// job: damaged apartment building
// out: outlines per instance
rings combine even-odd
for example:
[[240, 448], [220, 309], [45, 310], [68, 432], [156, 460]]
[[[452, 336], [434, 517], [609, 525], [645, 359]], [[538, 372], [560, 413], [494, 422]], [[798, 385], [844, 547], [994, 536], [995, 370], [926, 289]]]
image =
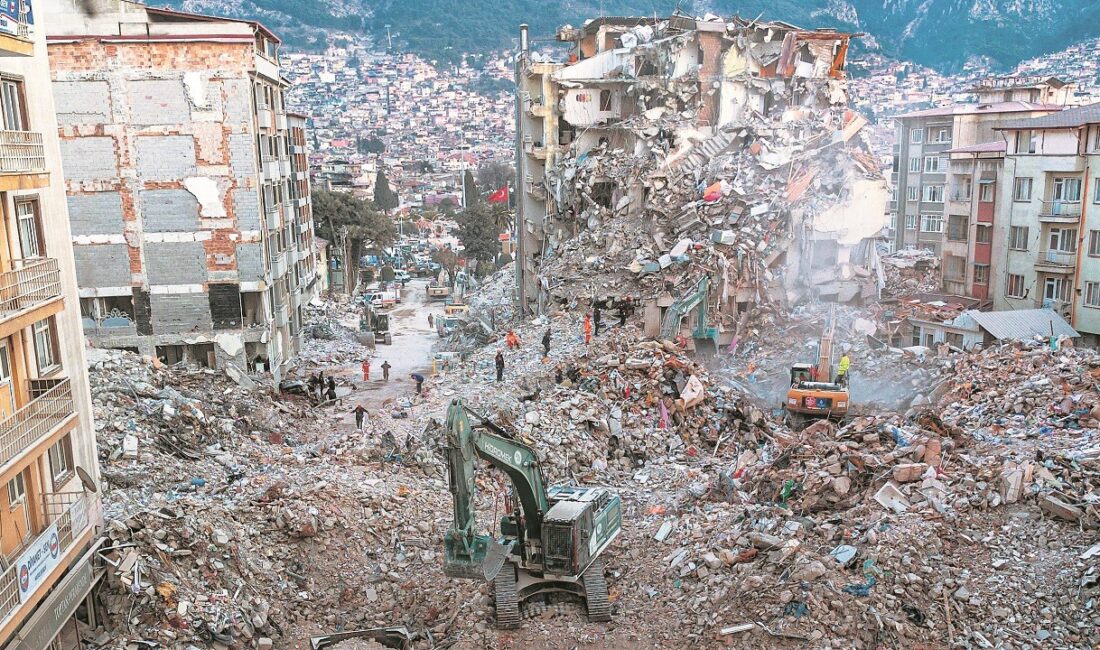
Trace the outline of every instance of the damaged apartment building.
[[85, 334], [90, 345], [134, 350], [173, 363], [184, 360], [233, 372], [270, 373], [277, 381], [298, 350], [303, 305], [311, 299], [315, 273], [303, 118], [287, 114], [283, 98], [288, 86], [280, 67], [278, 38], [258, 23], [156, 9], [124, 0], [48, 0], [44, 8], [52, 16], [47, 35]]
[[527, 27], [521, 27], [521, 49], [517, 65], [517, 170], [523, 189], [518, 218], [518, 296], [524, 309], [541, 312], [554, 302], [594, 301], [612, 304], [627, 297], [645, 309], [647, 329], [653, 334], [710, 319], [719, 337], [734, 338], [733, 322], [755, 307], [790, 305], [808, 298], [852, 302], [876, 296], [882, 285], [876, 242], [883, 234], [888, 193], [880, 168], [858, 133], [867, 121], [847, 108], [845, 61], [851, 35], [831, 30], [804, 30], [786, 24], [675, 15], [666, 19], [602, 18], [559, 30], [557, 39], [571, 44], [567, 62], [556, 62], [528, 48]]

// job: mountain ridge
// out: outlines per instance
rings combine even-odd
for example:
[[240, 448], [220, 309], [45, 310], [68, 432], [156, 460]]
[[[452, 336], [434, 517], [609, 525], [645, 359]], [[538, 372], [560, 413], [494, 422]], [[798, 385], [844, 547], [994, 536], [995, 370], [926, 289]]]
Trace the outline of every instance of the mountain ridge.
[[970, 60], [981, 59], [1001, 70], [1010, 69], [1023, 60], [1061, 50], [1086, 39], [1100, 36], [1100, 3], [1065, 0], [680, 0], [568, 0], [550, 3], [540, 0], [465, 0], [457, 13], [453, 0], [322, 0], [309, 6], [288, 0], [168, 0], [172, 8], [263, 21], [294, 46], [315, 48], [324, 44], [327, 31], [357, 32], [385, 38], [388, 28], [396, 43], [429, 58], [452, 60], [462, 54], [512, 46], [521, 22], [530, 24], [533, 36], [549, 38], [562, 23], [582, 24], [587, 18], [603, 15], [667, 15], [679, 6], [683, 12], [696, 15], [714, 14], [783, 21], [809, 28], [828, 27], [865, 33], [861, 48], [945, 71], [959, 70]]

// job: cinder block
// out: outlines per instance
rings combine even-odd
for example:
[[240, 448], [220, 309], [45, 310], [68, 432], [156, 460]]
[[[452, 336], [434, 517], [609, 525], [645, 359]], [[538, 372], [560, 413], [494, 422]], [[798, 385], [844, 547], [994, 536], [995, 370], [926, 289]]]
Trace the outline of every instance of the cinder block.
[[207, 276], [207, 266], [205, 250], [202, 242], [162, 242], [144, 244], [146, 276], [150, 285], [176, 285], [205, 283]]
[[70, 195], [67, 200], [71, 231], [73, 236], [121, 234], [124, 226], [122, 201], [121, 196], [118, 192], [101, 192], [92, 194]]
[[146, 232], [191, 232], [199, 230], [198, 202], [194, 195], [187, 190], [164, 189], [166, 190], [145, 190], [140, 192], [140, 209], [143, 219], [143, 227]]

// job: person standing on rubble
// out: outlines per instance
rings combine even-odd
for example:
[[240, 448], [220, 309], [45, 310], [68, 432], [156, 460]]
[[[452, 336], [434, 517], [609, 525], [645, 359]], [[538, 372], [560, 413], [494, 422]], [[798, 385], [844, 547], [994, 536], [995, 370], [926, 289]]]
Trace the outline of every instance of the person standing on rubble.
[[848, 385], [848, 374], [851, 363], [847, 352], [842, 354], [838, 367], [837, 383], [846, 386]]
[[356, 428], [361, 431], [363, 427], [364, 419], [367, 411], [361, 404], [357, 404], [356, 408], [352, 411], [355, 415]]
[[363, 376], [363, 381], [368, 383], [370, 372], [370, 362], [369, 358], [365, 358], [361, 365]]
[[332, 396], [328, 399], [335, 399], [335, 388], [336, 386], [334, 378], [330, 376], [327, 379], [327, 387], [328, 393]]
[[551, 329], [552, 328], [548, 327], [545, 332], [542, 338], [542, 344], [544, 348], [544, 358], [549, 356], [551, 340]]
[[599, 304], [595, 304], [593, 311], [593, 315], [592, 317], [594, 329], [594, 333], [597, 337], [599, 335], [601, 318], [601, 310]]
[[501, 350], [498, 350], [495, 359], [496, 381], [501, 382], [502, 381], [505, 362], [503, 354]]
[[419, 374], [415, 373], [410, 376], [415, 382], [416, 395], [422, 395], [422, 388], [425, 378]]
[[592, 335], [592, 322], [589, 314], [587, 312], [584, 317], [583, 326], [584, 338], [586, 346], [590, 344]]
[[386, 359], [381, 366], [383, 374], [383, 380], [388, 382], [389, 378], [389, 373], [391, 366]]
[[428, 315], [428, 323], [430, 328], [434, 328], [434, 317], [430, 312]]

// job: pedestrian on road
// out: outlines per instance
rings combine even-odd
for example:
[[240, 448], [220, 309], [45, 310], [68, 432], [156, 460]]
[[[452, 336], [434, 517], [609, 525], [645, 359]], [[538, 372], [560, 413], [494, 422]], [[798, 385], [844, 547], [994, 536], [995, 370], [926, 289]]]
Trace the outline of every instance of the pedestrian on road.
[[593, 308], [593, 317], [594, 333], [597, 337], [599, 335], [601, 319], [601, 310], [598, 304]]
[[361, 365], [363, 376], [363, 381], [365, 382], [369, 381], [370, 369], [370, 360], [365, 358]]
[[428, 315], [428, 323], [430, 328], [434, 328], [434, 317], [430, 312]]
[[583, 328], [585, 344], [586, 346], [590, 344], [591, 339], [592, 335], [592, 322], [590, 316], [586, 313], [584, 317]]
[[548, 357], [550, 351], [551, 337], [551, 329], [552, 328], [548, 327], [545, 332], [542, 338], [542, 344], [544, 348], [544, 357]]
[[355, 415], [356, 428], [361, 431], [363, 427], [364, 420], [367, 410], [359, 403], [353, 411]]
[[415, 383], [416, 392], [417, 396], [422, 394], [422, 387], [425, 379], [422, 375], [414, 373], [411, 376]]
[[502, 381], [505, 362], [503, 354], [499, 349], [495, 357], [496, 379], [497, 383]]
[[382, 367], [383, 377], [384, 381], [388, 382], [389, 378], [389, 371], [392, 366], [388, 363], [388, 359], [382, 363], [381, 369]]

